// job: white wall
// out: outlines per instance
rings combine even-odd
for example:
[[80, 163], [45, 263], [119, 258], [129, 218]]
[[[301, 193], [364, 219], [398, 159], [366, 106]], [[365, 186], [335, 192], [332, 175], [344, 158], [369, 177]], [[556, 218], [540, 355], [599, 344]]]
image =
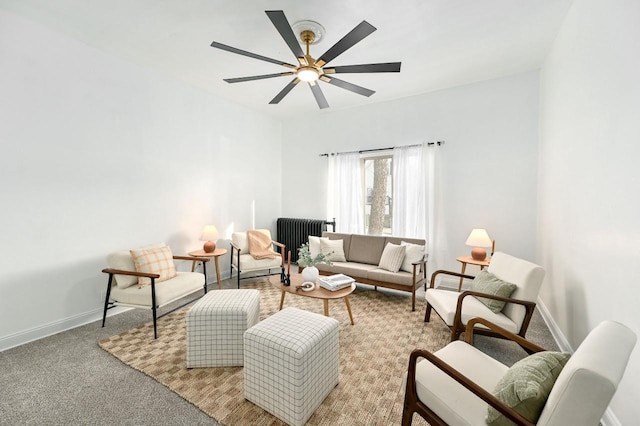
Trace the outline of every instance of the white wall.
[[[204, 224], [216, 224], [224, 240], [226, 230], [248, 228], [252, 223], [251, 203], [255, 201], [255, 225], [274, 229], [274, 219], [280, 215], [281, 193], [281, 123], [119, 60], [0, 9], [0, 186], [3, 200], [0, 224], [2, 271], [0, 282], [0, 350], [93, 318], [99, 311], [107, 277], [101, 273], [108, 252], [165, 240], [178, 255], [201, 247], [200, 233]], [[255, 173], [261, 169], [267, 178], [255, 179]], [[221, 270], [228, 271], [228, 261], [224, 257]], [[209, 280], [215, 280], [211, 266]]]
[[[640, 54], [640, 2], [633, 0], [606, 2], [595, 0], [575, 0], [544, 65], [541, 77], [541, 136], [539, 194], [539, 234], [538, 257], [547, 271], [547, 278], [541, 294], [542, 300], [572, 347], [577, 347], [588, 332], [604, 319], [616, 320], [630, 326], [640, 337], [640, 256], [638, 252], [640, 241], [640, 172], [638, 166], [640, 155]], [[637, 346], [611, 408], [621, 424], [637, 424], [640, 413], [640, 382], [640, 351]]]
[[330, 112], [304, 120], [285, 123], [283, 131], [284, 187], [292, 189], [283, 194], [283, 214], [292, 217], [324, 218], [326, 210], [326, 175], [327, 159], [318, 154], [329, 152], [339, 152], [404, 145], [445, 139], [445, 144], [437, 149], [441, 157], [441, 202], [438, 206], [440, 220], [436, 237], [436, 253], [431, 253], [429, 270], [433, 272], [435, 267], [459, 270], [460, 266], [455, 260], [457, 256], [469, 254], [471, 248], [463, 245], [472, 228], [485, 227], [496, 242], [496, 249], [533, 260], [535, 253], [535, 240], [538, 133], [538, 72], [529, 73], [488, 81], [356, 109]]

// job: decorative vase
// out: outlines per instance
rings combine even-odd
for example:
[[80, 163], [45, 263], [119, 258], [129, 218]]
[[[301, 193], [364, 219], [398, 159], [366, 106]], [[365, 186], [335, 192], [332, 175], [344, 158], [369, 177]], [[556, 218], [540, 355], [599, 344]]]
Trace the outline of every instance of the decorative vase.
[[314, 266], [308, 266], [303, 269], [301, 273], [302, 277], [305, 282], [308, 281], [314, 283], [315, 283], [319, 276], [319, 270]]

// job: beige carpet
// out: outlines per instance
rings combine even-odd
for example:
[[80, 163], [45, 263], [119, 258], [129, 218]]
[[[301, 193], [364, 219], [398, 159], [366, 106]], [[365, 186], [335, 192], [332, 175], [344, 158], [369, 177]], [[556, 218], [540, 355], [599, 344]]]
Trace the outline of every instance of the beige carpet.
[[[436, 350], [446, 345], [450, 333], [441, 321], [423, 322], [425, 302], [418, 300], [415, 313], [410, 311], [410, 298], [359, 288], [350, 297], [355, 324], [351, 326], [343, 300], [330, 301], [330, 315], [340, 321], [340, 382], [309, 420], [308, 425], [399, 425], [401, 420], [404, 389], [403, 375], [406, 370], [410, 352], [417, 347]], [[185, 360], [186, 350], [185, 315], [187, 307], [160, 319], [158, 324], [159, 336], [157, 340], [152, 339], [152, 322], [98, 342], [100, 346], [126, 364], [148, 375], [178, 394], [224, 425], [282, 425], [283, 422], [243, 398], [243, 376], [241, 367], [187, 369]], [[261, 319], [277, 312], [281, 293], [266, 282], [243, 285], [243, 288], [258, 288], [261, 292]], [[288, 294], [284, 306], [294, 306], [322, 314], [322, 301]], [[415, 416], [414, 425], [425, 424], [419, 416]]]

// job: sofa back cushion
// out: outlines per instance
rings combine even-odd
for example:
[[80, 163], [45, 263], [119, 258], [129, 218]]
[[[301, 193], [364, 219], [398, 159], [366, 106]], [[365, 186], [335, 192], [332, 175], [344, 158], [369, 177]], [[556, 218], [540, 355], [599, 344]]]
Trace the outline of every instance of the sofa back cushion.
[[386, 236], [385, 239], [386, 239], [385, 244], [388, 243], [399, 245], [403, 242], [420, 245], [425, 245], [425, 240], [423, 239], [410, 238], [394, 237]]
[[351, 240], [351, 245], [347, 259], [349, 261], [361, 263], [378, 265], [380, 261], [385, 245], [385, 237], [353, 234]]

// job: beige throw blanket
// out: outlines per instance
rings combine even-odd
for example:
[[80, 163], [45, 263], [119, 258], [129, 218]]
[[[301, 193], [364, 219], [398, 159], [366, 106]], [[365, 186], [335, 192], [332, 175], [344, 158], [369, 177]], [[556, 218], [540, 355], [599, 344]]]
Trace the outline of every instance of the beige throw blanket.
[[249, 248], [249, 252], [254, 259], [276, 258], [280, 256], [272, 249], [272, 244], [271, 240], [269, 236], [259, 231], [253, 230], [248, 230], [247, 233], [248, 244]]

